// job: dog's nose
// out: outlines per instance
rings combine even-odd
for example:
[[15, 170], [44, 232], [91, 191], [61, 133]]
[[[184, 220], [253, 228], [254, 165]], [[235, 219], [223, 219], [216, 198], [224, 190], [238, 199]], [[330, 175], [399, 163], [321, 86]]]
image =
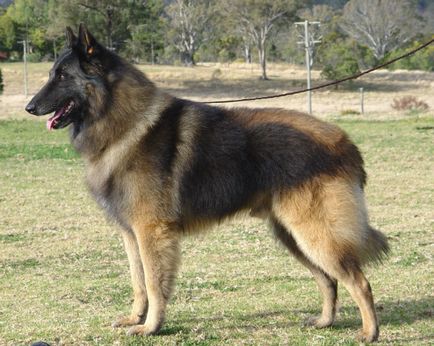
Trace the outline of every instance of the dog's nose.
[[33, 114], [35, 114], [36, 110], [36, 105], [34, 103], [30, 102], [26, 107], [25, 110], [30, 113]]

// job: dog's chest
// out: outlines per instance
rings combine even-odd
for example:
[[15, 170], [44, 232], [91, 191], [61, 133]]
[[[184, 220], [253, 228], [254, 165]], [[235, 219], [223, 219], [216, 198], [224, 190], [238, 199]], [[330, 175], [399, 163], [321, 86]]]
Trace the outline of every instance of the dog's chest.
[[99, 205], [108, 215], [112, 219], [118, 222], [123, 227], [130, 228], [125, 217], [126, 211], [125, 212], [126, 205], [125, 198], [125, 187], [120, 184], [113, 170], [106, 166], [99, 164], [89, 165], [86, 170], [86, 182], [88, 187], [94, 198]]

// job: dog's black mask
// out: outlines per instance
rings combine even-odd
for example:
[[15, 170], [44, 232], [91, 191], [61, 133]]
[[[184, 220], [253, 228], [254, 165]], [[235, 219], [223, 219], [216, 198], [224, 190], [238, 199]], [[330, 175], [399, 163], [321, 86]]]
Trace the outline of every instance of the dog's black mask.
[[87, 96], [92, 85], [100, 83], [98, 70], [101, 65], [101, 59], [99, 58], [103, 53], [104, 49], [94, 38], [82, 23], [79, 28], [79, 34], [77, 38], [69, 27], [66, 28], [66, 33], [67, 43], [66, 48], [56, 61], [49, 74], [49, 79], [45, 85], [32, 99], [26, 107], [26, 111], [37, 116], [43, 115], [54, 112], [54, 115], [49, 118], [47, 122], [47, 127], [49, 130], [62, 128], [74, 122], [77, 123], [82, 122], [86, 116], [87, 102]]

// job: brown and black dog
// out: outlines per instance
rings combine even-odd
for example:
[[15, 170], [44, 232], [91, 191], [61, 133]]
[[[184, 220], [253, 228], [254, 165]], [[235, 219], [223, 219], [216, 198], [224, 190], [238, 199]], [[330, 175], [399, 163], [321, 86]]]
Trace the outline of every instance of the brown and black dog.
[[302, 113], [280, 109], [218, 108], [173, 97], [159, 89], [133, 66], [98, 43], [82, 24], [77, 38], [67, 27], [67, 48], [55, 63], [47, 83], [25, 108], [31, 114], [40, 115], [55, 112], [46, 124], [50, 130], [70, 126], [71, 143], [85, 160], [87, 185], [100, 206], [122, 226], [122, 235], [130, 266], [134, 298], [131, 314], [114, 322], [114, 327], [131, 326], [127, 334], [149, 335], [158, 332], [162, 325], [168, 300], [172, 291], [179, 261], [179, 239], [183, 234], [200, 230], [242, 212], [268, 220], [275, 235], [312, 273], [322, 293], [324, 300], [321, 316], [310, 319], [310, 324], [320, 328], [330, 326], [335, 318], [338, 280], [347, 288], [360, 310], [363, 322], [362, 339], [366, 341], [377, 340], [379, 332], [371, 288], [361, 269], [362, 265], [371, 260], [379, 260], [388, 250], [386, 237], [369, 226], [363, 191], [366, 178], [362, 158], [357, 148], [339, 128]]

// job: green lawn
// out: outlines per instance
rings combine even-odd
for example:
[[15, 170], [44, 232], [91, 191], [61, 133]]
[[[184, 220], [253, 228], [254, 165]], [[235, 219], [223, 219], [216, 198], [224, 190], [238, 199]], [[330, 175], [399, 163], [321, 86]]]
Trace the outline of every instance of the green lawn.
[[[358, 311], [345, 289], [339, 289], [341, 308], [334, 328], [321, 330], [303, 327], [303, 322], [307, 317], [320, 311], [319, 293], [308, 272], [286, 253], [272, 238], [264, 225], [254, 220], [239, 220], [221, 226], [212, 232], [186, 239], [183, 243], [183, 261], [174, 295], [169, 307], [166, 323], [160, 335], [146, 338], [125, 336], [125, 330], [112, 330], [110, 325], [117, 315], [130, 311], [131, 293], [127, 261], [116, 226], [109, 224], [88, 195], [82, 180], [82, 162], [68, 144], [68, 134], [64, 131], [46, 132], [44, 123], [32, 121], [0, 121], [0, 345], [27, 345], [38, 340], [64, 345], [237, 345], [246, 344], [269, 345], [355, 345], [354, 337], [361, 323]], [[337, 121], [359, 145], [364, 155], [369, 178], [366, 191], [372, 224], [386, 233], [391, 243], [391, 255], [382, 266], [367, 268], [376, 300], [381, 325], [380, 344], [421, 345], [433, 344], [434, 280], [433, 265], [434, 217], [434, 118], [414, 118], [400, 121], [367, 121], [357, 120]]]

